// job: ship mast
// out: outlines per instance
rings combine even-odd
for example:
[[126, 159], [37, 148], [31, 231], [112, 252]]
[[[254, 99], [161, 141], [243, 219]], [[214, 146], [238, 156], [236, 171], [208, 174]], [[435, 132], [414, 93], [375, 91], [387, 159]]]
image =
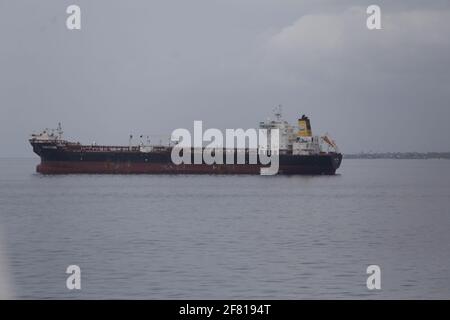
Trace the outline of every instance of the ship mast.
[[57, 132], [58, 136], [58, 140], [62, 140], [63, 131], [62, 129], [61, 122], [58, 122]]
[[280, 121], [282, 117], [282, 106], [281, 104], [279, 105], [278, 106], [274, 108], [274, 114], [278, 122], [279, 121]]

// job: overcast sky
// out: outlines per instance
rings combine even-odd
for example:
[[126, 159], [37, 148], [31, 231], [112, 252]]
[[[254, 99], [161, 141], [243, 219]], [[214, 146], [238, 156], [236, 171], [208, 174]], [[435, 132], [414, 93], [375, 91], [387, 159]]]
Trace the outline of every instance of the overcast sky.
[[[0, 0], [0, 156], [32, 156], [32, 151], [27, 141], [29, 133], [47, 127], [54, 127], [61, 120], [67, 138], [87, 143], [127, 144], [129, 134], [169, 134], [176, 128], [192, 128], [193, 120], [203, 120], [206, 127], [229, 128], [252, 128], [271, 115], [274, 105], [283, 104], [285, 119], [293, 123], [302, 114], [311, 115], [314, 134], [330, 133], [344, 152], [377, 151], [450, 151], [450, 1], [435, 1], [230, 0], [101, 0], [43, 1]], [[69, 32], [66, 27], [66, 7], [71, 4], [80, 5], [82, 12], [82, 30]], [[366, 27], [366, 9], [369, 4], [379, 4], [382, 10], [382, 30], [369, 31]]]

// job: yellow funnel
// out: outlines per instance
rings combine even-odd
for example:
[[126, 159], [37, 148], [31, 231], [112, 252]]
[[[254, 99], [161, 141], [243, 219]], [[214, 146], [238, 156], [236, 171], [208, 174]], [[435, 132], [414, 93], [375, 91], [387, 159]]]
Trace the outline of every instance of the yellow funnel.
[[309, 118], [304, 115], [303, 114], [302, 118], [298, 119], [298, 125], [299, 127], [298, 136], [303, 137], [311, 137], [312, 135], [311, 125], [310, 122]]

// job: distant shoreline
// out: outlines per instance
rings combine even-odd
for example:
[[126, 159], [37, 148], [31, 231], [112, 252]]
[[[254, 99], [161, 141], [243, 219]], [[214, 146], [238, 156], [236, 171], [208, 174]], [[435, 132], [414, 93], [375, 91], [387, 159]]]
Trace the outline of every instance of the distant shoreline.
[[450, 152], [429, 152], [425, 153], [417, 152], [388, 152], [386, 153], [368, 153], [348, 154], [344, 154], [344, 159], [450, 159]]

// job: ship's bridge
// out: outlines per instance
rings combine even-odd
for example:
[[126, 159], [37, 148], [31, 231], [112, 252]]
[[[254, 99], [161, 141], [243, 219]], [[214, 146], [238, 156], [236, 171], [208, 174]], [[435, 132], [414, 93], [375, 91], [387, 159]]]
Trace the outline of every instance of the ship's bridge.
[[294, 127], [286, 121], [282, 119], [280, 106], [275, 112], [276, 119], [267, 119], [266, 121], [262, 121], [259, 125], [260, 129], [267, 129], [268, 133], [268, 149], [270, 149], [271, 133], [271, 129], [279, 129], [279, 147], [280, 151], [288, 151], [292, 150], [293, 143], [296, 139], [296, 133]]

